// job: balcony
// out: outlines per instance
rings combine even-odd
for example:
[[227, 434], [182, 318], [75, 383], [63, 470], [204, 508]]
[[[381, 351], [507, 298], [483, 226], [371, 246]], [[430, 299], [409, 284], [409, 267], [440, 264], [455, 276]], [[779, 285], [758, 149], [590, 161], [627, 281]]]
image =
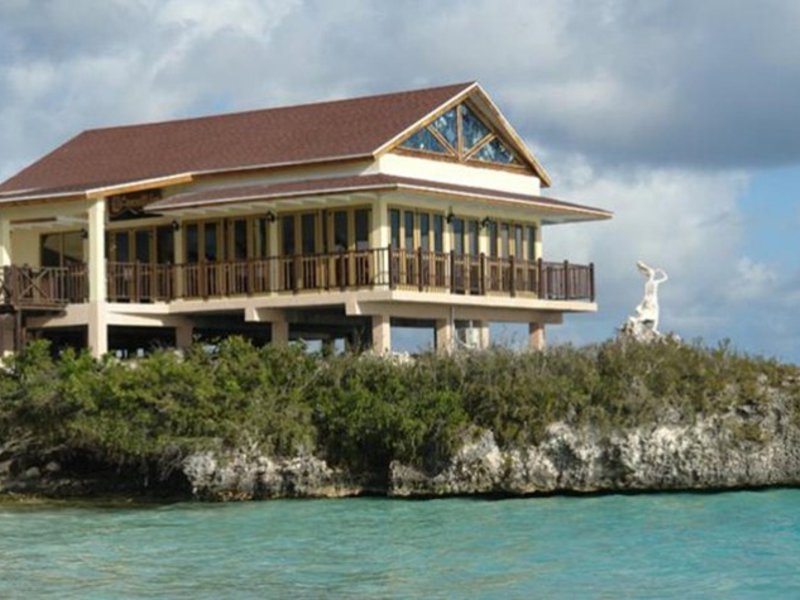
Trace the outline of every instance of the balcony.
[[[182, 264], [107, 263], [107, 299], [112, 302], [140, 303], [167, 302], [178, 299], [204, 299], [312, 292], [383, 289], [485, 296], [489, 295], [522, 296], [555, 301], [595, 301], [594, 266], [565, 262], [528, 261], [503, 258], [381, 248], [324, 254], [285, 256], [237, 261]], [[87, 266], [37, 269], [17, 266], [4, 267], [0, 289], [0, 306], [19, 308], [59, 309], [68, 304], [86, 302], [88, 295]]]

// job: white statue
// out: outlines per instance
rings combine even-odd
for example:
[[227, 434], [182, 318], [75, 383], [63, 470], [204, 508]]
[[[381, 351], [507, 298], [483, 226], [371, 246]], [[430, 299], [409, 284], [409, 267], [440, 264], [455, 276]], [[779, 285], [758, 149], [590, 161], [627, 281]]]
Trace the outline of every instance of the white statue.
[[641, 261], [637, 261], [637, 266], [641, 273], [647, 277], [644, 288], [644, 297], [635, 310], [637, 315], [629, 317], [627, 322], [622, 329], [622, 333], [628, 334], [641, 341], [649, 341], [653, 339], [658, 339], [661, 335], [658, 329], [659, 319], [658, 286], [669, 279], [666, 273], [662, 268], [653, 268]]

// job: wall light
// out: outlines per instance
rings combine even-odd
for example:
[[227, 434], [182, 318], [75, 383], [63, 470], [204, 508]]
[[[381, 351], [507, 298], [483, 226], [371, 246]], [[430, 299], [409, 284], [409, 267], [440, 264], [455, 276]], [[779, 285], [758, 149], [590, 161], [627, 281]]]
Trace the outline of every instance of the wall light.
[[171, 223], [172, 230], [175, 232], [179, 231], [181, 227], [180, 223], [176, 220], [173, 220]]
[[276, 215], [273, 211], [269, 210], [265, 215], [266, 221], [269, 223], [274, 223], [276, 220]]
[[445, 217], [446, 223], [451, 224], [455, 217], [455, 215], [452, 209], [452, 207], [449, 207], [448, 211]]
[[491, 218], [487, 216], [480, 221], [480, 224], [481, 228], [486, 229], [493, 222]]
[[89, 235], [87, 229], [83, 228], [80, 231], [80, 237], [83, 239], [88, 239]]

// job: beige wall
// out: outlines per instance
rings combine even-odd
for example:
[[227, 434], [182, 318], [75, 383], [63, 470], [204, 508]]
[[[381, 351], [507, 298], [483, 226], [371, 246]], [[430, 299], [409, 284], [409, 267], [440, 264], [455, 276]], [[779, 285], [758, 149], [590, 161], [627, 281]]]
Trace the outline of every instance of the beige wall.
[[12, 234], [12, 248], [11, 253], [12, 263], [16, 265], [28, 265], [34, 267], [38, 267], [40, 262], [39, 249], [39, 232], [28, 230], [13, 229]]

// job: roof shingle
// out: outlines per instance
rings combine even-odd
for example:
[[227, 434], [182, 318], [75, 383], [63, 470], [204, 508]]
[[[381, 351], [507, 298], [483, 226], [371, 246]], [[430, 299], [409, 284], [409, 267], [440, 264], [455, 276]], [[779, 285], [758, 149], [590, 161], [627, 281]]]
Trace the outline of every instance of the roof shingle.
[[441, 87], [358, 98], [156, 123], [88, 130], [78, 135], [0, 185], [0, 192], [37, 191], [68, 188], [77, 189], [191, 172], [218, 171], [246, 167], [268, 166], [368, 156], [389, 140], [456, 95], [470, 87], [472, 82]]

